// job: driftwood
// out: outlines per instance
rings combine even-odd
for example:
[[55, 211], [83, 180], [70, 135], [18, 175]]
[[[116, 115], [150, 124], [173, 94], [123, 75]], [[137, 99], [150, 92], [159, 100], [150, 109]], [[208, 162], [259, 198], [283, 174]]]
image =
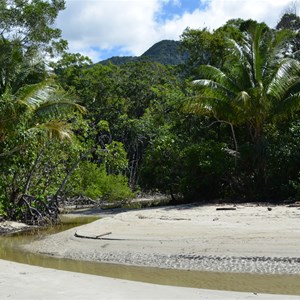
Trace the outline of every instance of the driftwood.
[[79, 238], [92, 239], [100, 239], [104, 236], [112, 234], [112, 232], [108, 232], [100, 235], [94, 236], [88, 236], [77, 234], [77, 232], [75, 232], [74, 236]]
[[216, 208], [216, 210], [236, 210], [236, 208], [232, 207], [218, 207], [220, 208]]
[[100, 235], [94, 236], [89, 236], [77, 234], [77, 232], [75, 232], [74, 236], [79, 238], [88, 239], [93, 239], [111, 241], [137, 241], [141, 242], [146, 241], [158, 241], [162, 242], [165, 241], [169, 241], [167, 240], [158, 240], [154, 239], [154, 240], [147, 239], [143, 239], [135, 238], [137, 239], [125, 238], [111, 238], [107, 237], [107, 238], [104, 236], [112, 234], [112, 232], [108, 232]]

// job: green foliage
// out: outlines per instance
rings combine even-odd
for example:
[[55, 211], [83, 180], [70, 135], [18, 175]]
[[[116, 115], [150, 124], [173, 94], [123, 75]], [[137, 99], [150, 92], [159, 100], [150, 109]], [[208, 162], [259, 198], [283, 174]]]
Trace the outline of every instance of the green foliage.
[[20, 41], [22, 48], [28, 53], [44, 50], [53, 55], [57, 50], [60, 51], [66, 48], [66, 41], [60, 40], [61, 32], [59, 29], [53, 27], [54, 23], [59, 11], [65, 9], [65, 4], [64, 0], [53, 0], [49, 1], [35, 0], [7, 1], [5, 0], [0, 2], [0, 20], [1, 36], [3, 40], [7, 40], [9, 41], [16, 40]]
[[14, 95], [8, 91], [0, 96], [1, 109], [0, 114], [1, 119], [0, 124], [0, 157], [6, 155], [5, 153], [26, 147], [27, 142], [26, 138], [32, 139], [32, 137], [41, 138], [43, 134], [50, 138], [57, 137], [62, 139], [71, 137], [70, 127], [63, 119], [73, 114], [75, 110], [84, 111], [84, 108], [78, 105], [71, 100], [67, 94], [51, 81], [44, 81], [37, 84], [24, 86], [18, 90]]
[[209, 199], [222, 198], [231, 196], [229, 188], [229, 183], [231, 179], [233, 165], [233, 157], [226, 151], [227, 147], [225, 144], [210, 140], [200, 143], [185, 147], [181, 153], [182, 167], [182, 178], [180, 184], [182, 192], [186, 198], [189, 198], [193, 200], [200, 199], [208, 200]]
[[187, 57], [187, 53], [181, 53], [179, 48], [180, 48], [180, 41], [164, 40], [155, 44], [151, 47], [144, 53], [142, 54], [141, 58], [147, 58], [154, 62], [156, 62], [165, 65], [173, 65], [175, 66], [184, 63]]
[[34, 135], [25, 136], [26, 148], [22, 146], [15, 152], [11, 153], [0, 160], [1, 166], [0, 187], [2, 202], [2, 207], [9, 218], [14, 219], [20, 219], [26, 222], [25, 216], [26, 206], [24, 201], [24, 197], [28, 197], [33, 200], [31, 204], [34, 208], [38, 205], [35, 201], [48, 203], [47, 197], [54, 195], [61, 183], [69, 167], [70, 161], [70, 156], [73, 150], [69, 141], [64, 141], [60, 142], [55, 140], [48, 140], [44, 137], [38, 138]]
[[[297, 136], [291, 130], [297, 128], [296, 124], [291, 125], [289, 118], [296, 121], [299, 113], [299, 61], [288, 57], [294, 37], [289, 30], [273, 30], [253, 20], [234, 19], [214, 31], [188, 29], [183, 33], [181, 43], [183, 53], [189, 53], [188, 59], [179, 70], [149, 61], [133, 60], [121, 65], [91, 65], [87, 58], [77, 55], [66, 55], [53, 67], [59, 81], [64, 88], [77, 94], [89, 111], [85, 125], [75, 127], [76, 135], [87, 154], [82, 161], [89, 161], [89, 169], [100, 178], [117, 174], [127, 174], [130, 187], [181, 195], [194, 200], [227, 197], [255, 200], [277, 196], [281, 198], [295, 194], [299, 177], [298, 158], [296, 148], [298, 144]], [[85, 192], [94, 197], [102, 197], [105, 193], [99, 179], [98, 184], [85, 187]], [[199, 79], [192, 86], [184, 81], [190, 78]], [[85, 177], [78, 168], [77, 179]], [[284, 169], [286, 159], [289, 167]]]
[[150, 190], [155, 190], [157, 187], [160, 191], [168, 193], [178, 192], [178, 178], [180, 170], [179, 155], [178, 157], [179, 152], [178, 145], [176, 142], [176, 137], [170, 133], [168, 127], [161, 127], [157, 133], [158, 134], [148, 147], [144, 160], [143, 166], [141, 172], [141, 182], [144, 187]]
[[232, 174], [233, 164], [234, 159], [228, 152], [225, 144], [211, 140], [188, 144], [177, 136], [172, 135], [172, 133], [167, 129], [162, 136], [157, 137], [148, 149], [141, 172], [143, 186], [151, 190], [157, 188], [161, 191], [175, 195], [181, 195], [187, 200], [199, 201], [201, 200], [206, 201], [213, 198], [231, 196], [229, 184]]
[[64, 1], [59, 0], [47, 1], [36, 0], [30, 1], [0, 1], [0, 25], [1, 29], [0, 48], [0, 161], [1, 168], [0, 181], [0, 190], [1, 208], [9, 218], [22, 220], [26, 222], [44, 222], [43, 218], [57, 217], [57, 208], [53, 210], [47, 198], [54, 194], [61, 182], [66, 172], [65, 167], [68, 163], [67, 151], [58, 140], [71, 139], [72, 135], [71, 124], [67, 121], [77, 111], [82, 113], [84, 109], [80, 105], [76, 104], [73, 97], [65, 92], [47, 73], [45, 66], [46, 62], [42, 57], [46, 55], [52, 55], [63, 50], [66, 45], [65, 41], [60, 40], [60, 30], [53, 27], [55, 19], [59, 11], [64, 8]]
[[[183, 33], [181, 43], [184, 55], [189, 52], [188, 59], [180, 69], [147, 60], [131, 60], [118, 66], [111, 63], [93, 65], [89, 59], [79, 54], [64, 54], [52, 67], [56, 77], [50, 83], [42, 63], [30, 65], [30, 60], [37, 57], [38, 51], [28, 58], [18, 40], [9, 41], [0, 51], [0, 59], [13, 71], [5, 78], [9, 84], [3, 84], [0, 100], [0, 157], [9, 158], [1, 161], [5, 184], [0, 185], [2, 206], [9, 215], [14, 205], [16, 215], [23, 213], [16, 204], [25, 192], [45, 201], [50, 194], [74, 196], [79, 194], [96, 199], [115, 201], [133, 197], [131, 190], [156, 191], [182, 196], [186, 199], [204, 201], [215, 198], [227, 197], [252, 200], [290, 197], [295, 196], [299, 188], [298, 126], [299, 106], [299, 61], [288, 57], [292, 35], [288, 30], [273, 30], [252, 20], [235, 19], [214, 31], [188, 29]], [[168, 44], [164, 42], [155, 46], [148, 54], [160, 52], [174, 57], [176, 48], [164, 47]], [[83, 118], [74, 113], [74, 109], [83, 113], [82, 107], [69, 100], [70, 96], [79, 100], [87, 109]], [[43, 1], [21, 1], [24, 5], [35, 4], [37, 10]], [[72, 143], [58, 142], [54, 137], [72, 138]], [[192, 85], [190, 78], [198, 78]], [[40, 202], [36, 201], [33, 206], [37, 208]], [[55, 1], [51, 1], [48, 5], [55, 6]], [[66, 90], [67, 94], [62, 91], [59, 86]]]
[[110, 173], [114, 173], [118, 174], [127, 169], [128, 165], [127, 154], [124, 148], [124, 146], [121, 142], [113, 141], [111, 143], [106, 146], [105, 159], [105, 163], [107, 167], [108, 172]]
[[226, 122], [232, 126], [246, 127], [250, 133], [248, 140], [252, 145], [252, 161], [254, 184], [251, 188], [257, 189], [257, 195], [265, 197], [266, 170], [267, 166], [265, 128], [269, 121], [287, 118], [300, 109], [299, 82], [300, 62], [292, 58], [283, 58], [286, 42], [291, 36], [288, 31], [282, 31], [274, 32], [264, 24], [249, 21], [242, 24], [245, 30], [244, 38], [241, 42], [231, 41], [231, 48], [232, 55], [230, 59], [231, 67], [224, 71], [209, 65], [201, 66], [200, 73], [203, 79], [194, 81], [195, 86], [198, 90], [197, 99], [190, 107], [192, 111], [208, 115], [215, 118], [219, 122]]
[[277, 200], [292, 197], [298, 198], [300, 190], [299, 189], [300, 181], [299, 172], [300, 158], [300, 154], [298, 150], [300, 146], [300, 127], [299, 120], [291, 122], [285, 122], [280, 124], [279, 126], [268, 128], [267, 132], [268, 144], [267, 155], [268, 159], [267, 176], [267, 180], [266, 184], [271, 198]]
[[182, 51], [186, 51], [188, 54], [188, 59], [186, 63], [183, 67], [183, 71], [186, 76], [190, 76], [194, 77], [199, 75], [196, 69], [201, 65], [205, 65], [209, 64], [218, 68], [222, 68], [225, 63], [227, 58], [230, 53], [227, 43], [227, 39], [232, 38], [236, 40], [240, 40], [242, 36], [234, 21], [230, 21], [225, 25], [212, 32], [205, 28], [201, 30], [188, 28], [185, 30], [181, 36], [181, 45]]
[[52, 56], [56, 53], [59, 53], [66, 48], [66, 41], [60, 40], [61, 31], [53, 27], [55, 19], [59, 11], [64, 9], [64, 0], [58, 0], [47, 1], [35, 0], [33, 1], [23, 0], [21, 1], [1, 1], [0, 6], [0, 27], [1, 31], [0, 46], [0, 64], [1, 68], [0, 77], [0, 94], [6, 93], [6, 89], [10, 89], [13, 94], [24, 85], [37, 83], [42, 80], [48, 75], [45, 69], [45, 60], [42, 58], [47, 54]]
[[141, 59], [139, 58], [141, 57], [131, 56], [114, 56], [107, 59], [100, 61], [99, 64], [104, 65], [108, 65], [112, 64], [116, 66], [120, 66], [124, 64], [126, 64], [130, 62], [135, 62]]
[[120, 174], [116, 175], [112, 174], [108, 174], [103, 166], [99, 168], [96, 164], [85, 162], [75, 171], [71, 178], [70, 183], [72, 187], [71, 194], [76, 195], [80, 194], [84, 196], [89, 197], [96, 200], [102, 199], [103, 200], [113, 201], [124, 200], [128, 199], [133, 198], [134, 194], [133, 194], [128, 186], [127, 178]]

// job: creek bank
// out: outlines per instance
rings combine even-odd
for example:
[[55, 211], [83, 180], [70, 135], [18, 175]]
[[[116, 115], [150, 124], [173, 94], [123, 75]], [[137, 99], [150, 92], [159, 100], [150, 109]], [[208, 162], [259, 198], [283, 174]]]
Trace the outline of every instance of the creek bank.
[[[158, 266], [162, 273], [179, 270], [186, 270], [178, 278], [185, 278], [194, 273], [191, 266], [196, 266], [195, 270], [201, 270], [204, 264], [207, 270], [217, 270], [219, 265], [231, 273], [214, 273], [218, 279], [209, 281], [206, 287], [203, 283], [213, 273], [208, 273], [201, 279], [190, 278], [185, 284], [180, 280], [176, 285], [227, 290], [252, 291], [256, 293], [300, 294], [299, 280], [299, 224], [300, 210], [296, 207], [272, 206], [270, 211], [267, 206], [251, 205], [236, 205], [234, 210], [217, 210], [217, 208], [233, 207], [233, 205], [212, 205], [208, 206], [190, 205], [133, 210], [125, 212], [121, 209], [105, 210], [83, 209], [65, 217], [92, 216], [103, 218], [92, 223], [49, 236], [26, 246], [31, 248], [32, 253], [41, 253], [60, 258], [71, 258], [75, 261], [88, 260], [94, 267], [96, 262], [117, 262], [121, 268], [131, 265], [146, 265], [149, 274], [149, 266]], [[248, 299], [250, 293], [245, 293], [239, 298], [233, 298], [237, 295], [221, 293], [219, 299]], [[100, 236], [99, 240], [80, 238], [75, 237], [76, 232], [83, 237]], [[256, 274], [236, 273], [240, 271], [245, 272], [247, 266], [253, 269], [249, 271]], [[205, 299], [203, 290], [199, 290], [199, 299]], [[294, 299], [294, 296], [281, 296], [277, 299]], [[242, 269], [232, 269], [234, 263]], [[163, 278], [170, 278], [170, 274], [166, 273]], [[112, 264], [106, 264], [107, 268], [111, 269]], [[110, 234], [102, 237], [100, 235], [110, 232]], [[126, 274], [132, 275], [126, 268]], [[156, 273], [155, 278], [162, 275]], [[140, 275], [134, 279], [139, 281]], [[115, 298], [107, 296], [107, 300]], [[240, 258], [244, 260], [240, 265]], [[201, 261], [202, 267], [198, 268]], [[218, 285], [223, 284], [223, 288]]]
[[[165, 206], [171, 201], [166, 195], [150, 195], [137, 198], [131, 200], [111, 202], [101, 201], [95, 201], [89, 198], [80, 196], [61, 201], [61, 205], [59, 208], [59, 216], [64, 222], [68, 218], [68, 222], [72, 222], [72, 219], [76, 219], [82, 217], [95, 216], [102, 217], [128, 211], [129, 210], [138, 209], [161, 206]], [[20, 222], [6, 220], [0, 214], [0, 236], [3, 236], [39, 228], [47, 228], [47, 226], [30, 225]], [[48, 227], [52, 226], [50, 223]]]
[[[300, 211], [297, 207], [273, 206], [271, 211], [270, 206], [244, 205], [236, 205], [234, 210], [217, 210], [217, 208], [229, 208], [234, 206], [228, 205], [217, 206], [213, 205], [202, 206], [196, 205], [182, 205], [121, 212], [112, 215], [107, 213], [106, 217], [92, 223], [49, 236], [44, 239], [26, 246], [27, 250], [44, 254], [73, 259], [111, 263], [191, 270], [227, 272], [245, 272], [265, 274], [291, 274], [300, 275], [300, 258], [299, 254], [300, 242]], [[90, 239], [108, 232], [109, 235], [98, 239]], [[88, 239], [79, 238], [75, 235], [80, 236], [91, 237]], [[88, 210], [88, 215], [93, 212]]]
[[300, 300], [299, 296], [266, 294], [251, 292], [237, 292], [190, 288], [161, 285], [117, 279], [63, 271], [44, 268], [0, 260], [0, 275], [1, 279], [0, 286], [2, 299], [27, 300], [35, 300], [39, 299], [48, 300], [67, 300], [71, 299], [75, 300], [90, 299], [123, 300], [127, 300], [139, 299], [150, 300], [154, 299], [159, 300], [175, 299], [220, 300], [226, 299], [237, 300], [255, 299], [264, 300]]
[[28, 224], [18, 222], [10, 221], [6, 221], [2, 220], [1, 222], [0, 220], [0, 236], [3, 236], [11, 234], [18, 233], [31, 230], [38, 227], [35, 226], [27, 225]]

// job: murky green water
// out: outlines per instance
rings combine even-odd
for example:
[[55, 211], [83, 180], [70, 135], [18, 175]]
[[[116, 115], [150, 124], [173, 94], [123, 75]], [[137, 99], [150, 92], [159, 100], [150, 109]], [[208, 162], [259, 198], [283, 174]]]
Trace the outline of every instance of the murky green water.
[[24, 243], [28, 243], [33, 240], [41, 238], [46, 235], [68, 229], [72, 227], [87, 223], [95, 220], [94, 216], [87, 218], [65, 219], [64, 224], [48, 230], [38, 230], [8, 237], [0, 237], [0, 259], [2, 259], [39, 266], [57, 269], [110, 277], [138, 281], [160, 284], [222, 290], [245, 291], [259, 293], [270, 293], [296, 295], [300, 295], [300, 276], [292, 275], [267, 275], [228, 273], [186, 271], [182, 271], [166, 269], [151, 268], [89, 262], [83, 261], [76, 261], [68, 259], [62, 259], [29, 253], [21, 249], [19, 246]]

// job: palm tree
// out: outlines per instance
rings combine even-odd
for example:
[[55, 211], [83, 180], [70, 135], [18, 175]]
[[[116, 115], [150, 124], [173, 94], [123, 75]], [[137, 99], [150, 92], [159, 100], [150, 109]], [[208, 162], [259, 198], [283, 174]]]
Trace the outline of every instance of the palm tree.
[[[72, 134], [68, 118], [74, 115], [74, 111], [84, 112], [84, 108], [77, 103], [51, 79], [39, 83], [30, 85], [26, 85], [21, 88], [14, 94], [8, 89], [0, 97], [0, 163], [2, 171], [12, 168], [16, 167], [9, 164], [14, 164], [14, 159], [20, 160], [23, 155], [26, 157], [27, 149], [32, 149], [31, 144], [36, 145], [36, 159], [29, 164], [28, 172], [23, 180], [24, 186], [15, 183], [17, 176], [20, 176], [18, 168], [13, 178], [4, 185], [10, 185], [6, 190], [6, 202], [5, 209], [11, 218], [18, 218], [18, 212], [23, 205], [26, 204], [28, 215], [32, 217], [36, 215], [44, 221], [43, 216], [38, 212], [36, 208], [31, 206], [30, 201], [27, 201], [28, 195], [27, 195], [33, 176], [49, 141], [55, 139], [67, 139], [71, 140]], [[46, 208], [46, 214], [53, 214], [52, 219], [57, 218], [57, 208], [51, 209], [43, 202], [43, 207]], [[8, 177], [4, 174], [1, 174], [3, 179]], [[50, 215], [46, 215], [45, 219], [49, 220]], [[33, 201], [37, 201], [35, 197], [31, 198]], [[0, 192], [3, 185], [0, 183]]]
[[242, 42], [238, 43], [232, 40], [229, 41], [229, 46], [232, 52], [232, 56], [229, 62], [230, 68], [224, 71], [208, 65], [200, 67], [201, 79], [194, 81], [195, 87], [198, 91], [196, 100], [190, 107], [196, 111], [213, 116], [218, 120], [226, 122], [234, 126], [247, 125], [253, 143], [256, 149], [255, 166], [255, 172], [258, 181], [265, 181], [264, 137], [265, 126], [267, 122], [283, 119], [288, 117], [300, 108], [300, 86], [299, 82], [300, 62], [292, 57], [285, 57], [285, 53], [288, 49], [287, 42], [291, 35], [289, 31], [274, 31], [270, 29], [263, 23], [251, 22], [248, 28], [244, 33], [244, 38]]
[[[51, 79], [39, 83], [25, 86], [21, 88], [13, 95], [9, 89], [0, 96], [0, 144], [4, 145], [8, 143], [10, 146], [13, 144], [12, 140], [20, 133], [30, 135], [41, 133], [47, 134], [48, 138], [71, 139], [71, 132], [68, 124], [64, 119], [75, 111], [84, 112], [84, 108], [77, 103]], [[16, 139], [15, 144], [12, 149], [6, 149], [6, 152], [0, 152], [0, 158], [16, 151], [24, 146], [22, 142]]]

